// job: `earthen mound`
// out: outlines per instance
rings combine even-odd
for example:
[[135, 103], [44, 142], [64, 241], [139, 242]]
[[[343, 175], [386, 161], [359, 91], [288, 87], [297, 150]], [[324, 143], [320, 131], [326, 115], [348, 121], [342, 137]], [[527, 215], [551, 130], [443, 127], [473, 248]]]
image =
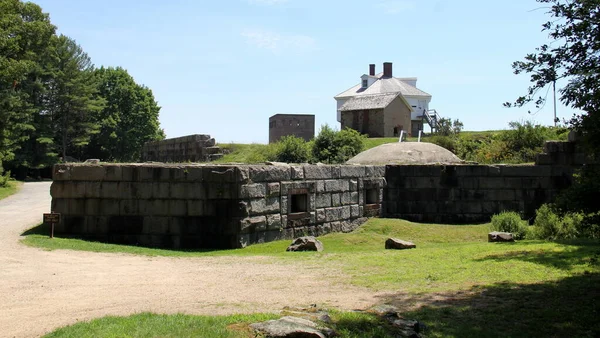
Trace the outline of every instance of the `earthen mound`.
[[458, 157], [448, 150], [435, 144], [423, 142], [400, 142], [384, 144], [364, 151], [347, 161], [347, 164], [380, 165], [393, 164], [417, 164], [440, 163], [459, 163], [463, 162]]

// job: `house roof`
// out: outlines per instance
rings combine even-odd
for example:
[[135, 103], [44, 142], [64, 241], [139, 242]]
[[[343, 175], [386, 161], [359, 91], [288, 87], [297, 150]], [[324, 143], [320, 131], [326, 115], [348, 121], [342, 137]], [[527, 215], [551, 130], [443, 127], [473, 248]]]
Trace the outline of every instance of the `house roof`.
[[355, 110], [378, 109], [382, 109], [386, 107], [399, 96], [407, 107], [412, 111], [411, 107], [401, 95], [397, 92], [395, 93], [380, 94], [370, 95], [363, 95], [352, 97], [345, 102], [340, 108], [339, 111], [351, 111]]
[[383, 77], [382, 73], [377, 75], [377, 80], [367, 88], [362, 88], [362, 84], [358, 84], [334, 97], [339, 98], [348, 97], [370, 95], [379, 94], [400, 93], [406, 97], [431, 97], [431, 95], [403, 81], [403, 79], [408, 80], [413, 78], [405, 78]]

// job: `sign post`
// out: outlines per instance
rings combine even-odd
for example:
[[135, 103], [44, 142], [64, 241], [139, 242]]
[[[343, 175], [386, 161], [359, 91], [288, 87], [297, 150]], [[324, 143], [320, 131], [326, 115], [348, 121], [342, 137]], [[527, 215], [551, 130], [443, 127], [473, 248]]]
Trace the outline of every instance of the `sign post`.
[[55, 224], [59, 223], [61, 214], [52, 212], [53, 213], [44, 213], [43, 216], [43, 222], [51, 225], [51, 229], [50, 238], [53, 238]]

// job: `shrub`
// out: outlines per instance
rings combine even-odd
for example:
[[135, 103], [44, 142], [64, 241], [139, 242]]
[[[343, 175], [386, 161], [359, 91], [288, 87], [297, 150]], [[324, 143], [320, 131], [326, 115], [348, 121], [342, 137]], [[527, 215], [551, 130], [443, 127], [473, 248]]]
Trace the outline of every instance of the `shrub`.
[[312, 143], [312, 154], [315, 161], [326, 163], [341, 163], [345, 162], [350, 158], [361, 152], [364, 147], [363, 141], [365, 137], [356, 131], [348, 128], [337, 132], [332, 129], [327, 125], [324, 125], [317, 136]]
[[427, 141], [442, 147], [452, 152], [452, 153], [456, 153], [456, 141], [453, 137], [447, 136], [435, 135], [428, 138]]
[[10, 179], [10, 171], [8, 171], [3, 174], [4, 175], [0, 174], [0, 187], [6, 187], [8, 186], [8, 182]]
[[362, 135], [357, 131], [349, 128], [347, 128], [338, 132], [337, 132], [334, 138], [335, 156], [335, 163], [343, 163], [360, 153], [364, 148], [364, 140], [366, 137]]
[[301, 138], [290, 135], [284, 137], [280, 139], [277, 149], [276, 154], [276, 161], [290, 163], [305, 163], [309, 161], [310, 157], [310, 152], [306, 142]]
[[327, 125], [323, 125], [313, 143], [312, 154], [314, 159], [319, 162], [328, 163], [332, 163], [334, 156], [334, 145], [335, 131]]
[[568, 213], [561, 217], [561, 216], [554, 211], [550, 205], [544, 203], [536, 212], [536, 217], [533, 228], [532, 237], [538, 239], [545, 239], [549, 240], [562, 239], [567, 239], [580, 237], [580, 230], [582, 226], [584, 215], [580, 213]]
[[523, 239], [527, 237], [529, 232], [529, 227], [526, 221], [522, 220], [519, 214], [515, 212], [500, 212], [502, 213], [492, 216], [490, 228], [492, 231], [507, 232], [512, 233], [515, 239]]

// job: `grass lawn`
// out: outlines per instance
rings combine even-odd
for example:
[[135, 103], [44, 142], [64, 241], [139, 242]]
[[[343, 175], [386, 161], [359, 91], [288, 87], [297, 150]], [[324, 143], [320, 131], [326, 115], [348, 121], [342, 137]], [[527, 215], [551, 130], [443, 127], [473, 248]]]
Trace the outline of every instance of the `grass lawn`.
[[[356, 231], [349, 234], [330, 234], [319, 238], [326, 249], [322, 252], [289, 253], [284, 250], [291, 241], [280, 241], [250, 246], [244, 249], [202, 252], [164, 250], [96, 243], [73, 239], [48, 239], [42, 226], [26, 232], [25, 244], [50, 249], [67, 249], [183, 257], [206, 256], [269, 256], [283, 263], [287, 260], [344, 272], [351, 283], [382, 292], [381, 302], [391, 303], [400, 307], [408, 318], [416, 318], [429, 326], [428, 336], [487, 336], [492, 337], [517, 336], [600, 336], [600, 324], [596, 319], [600, 314], [600, 243], [596, 240], [576, 240], [564, 242], [530, 241], [496, 244], [486, 242], [489, 225], [473, 225], [459, 226], [411, 223], [403, 220], [383, 219], [372, 219]], [[417, 249], [400, 251], [384, 250], [383, 243], [387, 237], [397, 237], [417, 243]]]
[[8, 181], [8, 186], [4, 187], [0, 187], [0, 200], [9, 196], [16, 193], [20, 188], [22, 186], [22, 182], [14, 181]]
[[211, 162], [216, 164], [223, 163], [244, 163], [251, 164], [262, 163], [266, 161], [265, 153], [269, 151], [269, 145], [256, 143], [250, 144], [238, 144], [230, 143], [228, 144], [218, 144], [218, 146], [225, 150], [226, 153], [221, 159]]
[[[234, 315], [228, 316], [196, 316], [179, 314], [175, 315], [162, 315], [147, 313], [142, 313], [126, 317], [108, 316], [88, 322], [83, 322], [57, 330], [45, 336], [47, 338], [64, 338], [129, 337], [133, 338], [160, 337], [191, 337], [214, 338], [252, 338], [257, 337], [248, 324], [279, 318], [280, 316], [273, 314]], [[381, 337], [393, 337], [393, 331], [390, 326], [383, 323], [374, 315], [363, 313], [331, 311], [330, 315], [334, 323], [330, 325], [343, 337], [350, 338]]]

